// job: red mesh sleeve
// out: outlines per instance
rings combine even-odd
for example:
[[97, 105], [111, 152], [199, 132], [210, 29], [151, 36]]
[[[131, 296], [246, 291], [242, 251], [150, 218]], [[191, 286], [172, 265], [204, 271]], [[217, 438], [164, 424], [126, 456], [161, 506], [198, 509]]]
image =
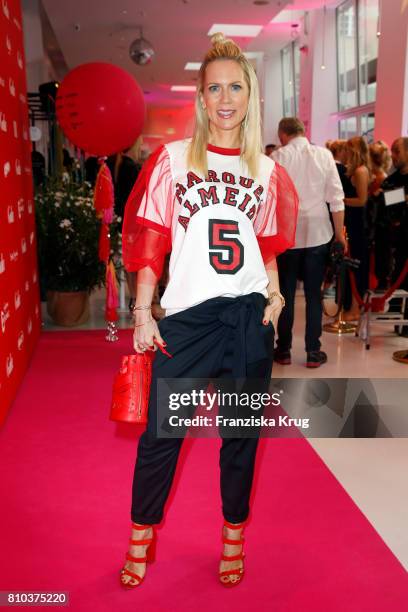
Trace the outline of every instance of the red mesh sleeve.
[[161, 275], [165, 256], [171, 249], [171, 227], [173, 208], [173, 190], [169, 156], [167, 150], [162, 146], [153, 153], [145, 163], [128, 198], [125, 209], [122, 237], [122, 250], [124, 266], [129, 273], [149, 266], [157, 280]]
[[286, 170], [276, 162], [271, 176], [265, 205], [260, 207], [254, 224], [255, 231], [260, 249], [265, 265], [289, 248], [294, 247], [299, 201], [297, 191]]

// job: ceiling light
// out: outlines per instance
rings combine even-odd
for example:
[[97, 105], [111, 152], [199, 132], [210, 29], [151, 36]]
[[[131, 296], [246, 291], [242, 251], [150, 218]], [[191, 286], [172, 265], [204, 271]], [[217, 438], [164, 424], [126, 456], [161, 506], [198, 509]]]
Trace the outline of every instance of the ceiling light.
[[174, 85], [172, 86], [171, 87], [171, 91], [176, 92], [194, 92], [196, 91], [196, 87], [195, 86], [181, 85]]
[[257, 59], [262, 57], [262, 52], [254, 52], [248, 51], [250, 52], [244, 52], [244, 56], [248, 59]]
[[208, 32], [208, 36], [214, 34], [218, 32], [222, 32], [225, 36], [248, 37], [255, 37], [259, 34], [263, 27], [262, 25], [231, 24], [213, 24], [213, 25]]
[[201, 66], [201, 62], [187, 62], [184, 68], [186, 70], [199, 70]]

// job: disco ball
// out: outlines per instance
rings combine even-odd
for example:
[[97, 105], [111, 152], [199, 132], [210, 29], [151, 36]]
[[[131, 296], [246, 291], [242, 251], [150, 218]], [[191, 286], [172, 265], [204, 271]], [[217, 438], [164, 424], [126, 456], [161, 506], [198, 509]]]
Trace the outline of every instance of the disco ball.
[[129, 54], [132, 61], [139, 65], [145, 65], [151, 63], [154, 57], [155, 53], [152, 47], [151, 43], [142, 37], [140, 37], [132, 42], [129, 49]]

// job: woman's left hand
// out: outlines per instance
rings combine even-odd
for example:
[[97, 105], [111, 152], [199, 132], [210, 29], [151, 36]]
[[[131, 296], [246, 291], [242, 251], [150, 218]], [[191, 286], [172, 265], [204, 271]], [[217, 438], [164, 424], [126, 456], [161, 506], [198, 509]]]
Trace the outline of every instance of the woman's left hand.
[[271, 321], [276, 333], [278, 320], [282, 310], [282, 303], [279, 297], [275, 296], [272, 300], [272, 303], [267, 305], [264, 310], [263, 323], [264, 325], [268, 325]]

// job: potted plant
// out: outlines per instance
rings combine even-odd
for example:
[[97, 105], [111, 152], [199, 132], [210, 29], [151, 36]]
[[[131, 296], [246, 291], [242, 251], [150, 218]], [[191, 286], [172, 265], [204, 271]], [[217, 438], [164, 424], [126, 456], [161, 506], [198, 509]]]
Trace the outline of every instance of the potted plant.
[[[41, 280], [46, 292], [48, 312], [56, 324], [64, 326], [75, 326], [86, 322], [89, 316], [89, 296], [93, 289], [103, 286], [105, 281], [105, 264], [99, 260], [98, 252], [99, 236], [101, 222], [97, 217], [93, 204], [93, 192], [89, 183], [79, 182], [65, 174], [62, 179], [50, 179], [35, 196], [38, 243], [38, 256]], [[111, 256], [118, 253], [119, 241], [118, 218], [114, 216], [114, 220], [110, 227]]]

